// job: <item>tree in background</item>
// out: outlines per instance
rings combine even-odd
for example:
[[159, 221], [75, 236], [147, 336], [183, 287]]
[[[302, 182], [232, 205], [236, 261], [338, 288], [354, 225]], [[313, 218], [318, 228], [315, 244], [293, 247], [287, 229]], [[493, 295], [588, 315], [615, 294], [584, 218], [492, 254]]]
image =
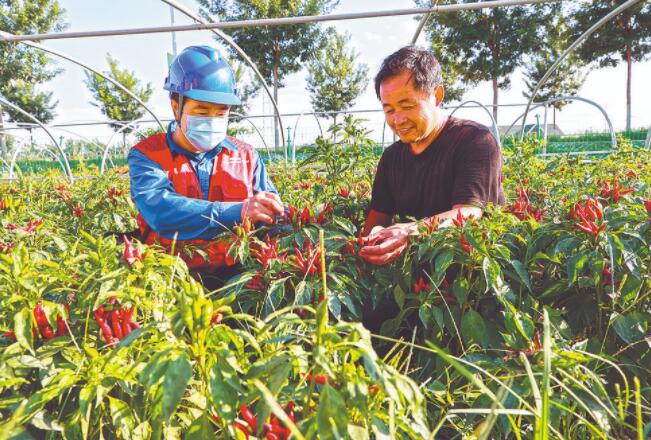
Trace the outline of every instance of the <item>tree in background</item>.
[[[92, 104], [97, 107], [112, 121], [135, 121], [144, 115], [145, 109], [129, 95], [97, 74], [87, 72], [85, 83], [92, 94], [94, 100]], [[108, 53], [107, 60], [110, 70], [103, 72], [114, 79], [146, 103], [149, 99], [153, 91], [150, 82], [142, 87], [135, 73], [126, 69], [121, 69], [117, 60], [113, 58]], [[123, 144], [126, 143], [126, 134], [134, 129], [129, 128], [122, 131], [123, 135]], [[122, 128], [121, 124], [111, 123], [111, 128], [116, 131]]]
[[[553, 4], [551, 8], [545, 26], [546, 32], [538, 50], [529, 57], [524, 70], [526, 90], [523, 92], [523, 96], [529, 99], [534, 89], [554, 62], [558, 59], [563, 52], [572, 42], [572, 31], [568, 23], [570, 19], [568, 8], [563, 4]], [[586, 79], [586, 75], [583, 71], [583, 64], [576, 53], [572, 52], [564, 60], [536, 94], [535, 101], [543, 102], [556, 97], [576, 95]], [[553, 105], [553, 124], [556, 125], [556, 110], [562, 109], [570, 101], [557, 101]]]
[[251, 69], [246, 67], [245, 64], [238, 62], [231, 62], [236, 82], [238, 92], [237, 95], [241, 102], [241, 105], [237, 107], [236, 111], [241, 114], [246, 115], [250, 109], [251, 102], [258, 94], [262, 86], [257, 79], [253, 77]]
[[[52, 94], [39, 91], [37, 86], [52, 79], [62, 71], [51, 68], [51, 62], [45, 54], [22, 44], [0, 42], [0, 93], [9, 101], [14, 103], [44, 122], [49, 122], [55, 116], [54, 109], [57, 103], [51, 101]], [[0, 30], [14, 34], [26, 34], [54, 32], [63, 30], [66, 26], [63, 20], [65, 11], [56, 0], [0, 0]], [[4, 128], [3, 111], [7, 114], [10, 120], [16, 122], [34, 122], [12, 109], [4, 108], [0, 105], [0, 129]], [[6, 156], [6, 149], [4, 135], [0, 132], [0, 155]]]
[[[320, 25], [315, 22], [306, 24], [278, 26], [260, 26], [226, 30], [236, 43], [244, 50], [257, 66], [266, 81], [273, 85], [274, 100], [278, 103], [278, 91], [283, 85], [282, 81], [288, 75], [299, 71], [302, 66], [323, 43], [323, 31]], [[328, 13], [338, 4], [338, 0], [197, 0], [201, 6], [200, 12], [206, 19], [214, 21], [226, 21], [318, 15]], [[274, 118], [275, 130], [275, 146], [279, 145], [279, 131], [277, 122]], [[237, 56], [233, 50], [232, 55]]]
[[327, 32], [330, 34], [323, 48], [315, 53], [308, 66], [307, 89], [310, 93], [312, 107], [315, 112], [327, 112], [336, 125], [337, 113], [350, 108], [354, 102], [365, 89], [368, 84], [368, 66], [364, 64], [358, 64], [354, 61], [358, 58], [358, 53], [354, 50], [346, 47], [350, 40], [350, 34], [340, 35], [334, 29], [330, 28]]
[[[546, 7], [541, 5], [461, 11], [448, 14], [437, 14], [430, 19], [426, 27], [428, 37], [434, 51], [441, 61], [443, 69], [458, 76], [459, 80], [466, 84], [474, 84], [480, 81], [491, 81], [493, 92], [493, 116], [497, 122], [499, 95], [499, 89], [509, 89], [511, 81], [510, 77], [516, 69], [521, 66], [524, 56], [537, 49], [540, 43], [543, 30], [542, 24]], [[430, 0], [415, 0], [418, 5], [424, 7], [430, 7]], [[462, 4], [470, 1], [463, 0]]]
[[[626, 93], [626, 129], [631, 131], [631, 91], [632, 63], [645, 60], [651, 52], [651, 4], [647, 2], [641, 2], [637, 5], [630, 7], [588, 38], [577, 50], [579, 57], [586, 63], [596, 63], [599, 67], [612, 66], [617, 66], [621, 61], [625, 61], [627, 66]], [[625, 0], [595, 0], [588, 2], [582, 2], [574, 8], [574, 34], [572, 38], [576, 38], [584, 32], [592, 25], [619, 5]]]

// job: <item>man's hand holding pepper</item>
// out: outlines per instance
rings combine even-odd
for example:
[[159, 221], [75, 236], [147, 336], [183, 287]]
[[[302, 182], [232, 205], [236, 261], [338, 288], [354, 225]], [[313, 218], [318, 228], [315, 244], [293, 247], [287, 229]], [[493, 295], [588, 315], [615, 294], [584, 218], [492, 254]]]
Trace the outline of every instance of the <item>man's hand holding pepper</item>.
[[253, 196], [243, 201], [241, 212], [241, 220], [249, 219], [253, 224], [260, 222], [268, 224], [276, 224], [276, 215], [283, 215], [283, 205], [278, 195], [268, 192], [258, 192]]
[[416, 226], [414, 223], [406, 223], [402, 224], [396, 224], [385, 228], [376, 226], [367, 237], [363, 238], [365, 246], [361, 248], [359, 256], [369, 263], [376, 265], [385, 265], [396, 260], [409, 245], [409, 236], [414, 233]]

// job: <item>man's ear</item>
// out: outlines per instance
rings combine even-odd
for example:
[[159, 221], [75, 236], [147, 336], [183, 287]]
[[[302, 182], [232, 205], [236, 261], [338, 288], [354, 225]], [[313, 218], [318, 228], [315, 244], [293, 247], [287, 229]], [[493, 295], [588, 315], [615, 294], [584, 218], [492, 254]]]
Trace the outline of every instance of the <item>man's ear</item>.
[[436, 103], [437, 107], [441, 105], [445, 96], [445, 90], [443, 85], [438, 85], [435, 90], [434, 94], [435, 94]]
[[170, 102], [171, 102], [171, 106], [173, 111], [174, 117], [175, 120], [178, 121], [178, 101], [171, 99]]

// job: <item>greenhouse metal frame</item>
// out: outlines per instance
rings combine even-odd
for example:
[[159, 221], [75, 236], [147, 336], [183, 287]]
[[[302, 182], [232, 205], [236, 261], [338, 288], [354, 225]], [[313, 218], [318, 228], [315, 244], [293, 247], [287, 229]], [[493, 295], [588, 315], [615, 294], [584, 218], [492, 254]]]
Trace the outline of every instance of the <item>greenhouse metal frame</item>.
[[[0, 31], [0, 41], [20, 43], [71, 62], [110, 82], [133, 98], [150, 114], [161, 129], [166, 130], [162, 122], [144, 102], [115, 79], [82, 61], [36, 42], [45, 40], [83, 38], [208, 30], [231, 47], [246, 63], [254, 72], [271, 101], [274, 111], [274, 117], [278, 124], [286, 162], [288, 158], [287, 145], [280, 112], [269, 86], [253, 61], [223, 30], [256, 26], [274, 26], [411, 15], [423, 15], [410, 42], [414, 45], [432, 14], [468, 10], [496, 8], [544, 3], [555, 3], [563, 0], [497, 0], [482, 2], [438, 5], [438, 0], [432, 0], [429, 8], [416, 8], [350, 13], [220, 22], [211, 23], [173, 0], [160, 0], [165, 4], [178, 11], [193, 20], [195, 24], [126, 29], [116, 29], [95, 31], [18, 35]], [[556, 60], [537, 84], [526, 105], [524, 113], [513, 122], [511, 128], [522, 118], [520, 138], [524, 138], [527, 114], [534, 108], [544, 105], [546, 114], [547, 106], [559, 100], [579, 100], [597, 107], [606, 119], [611, 136], [613, 148], [617, 145], [611, 121], [603, 108], [593, 101], [576, 96], [564, 96], [551, 99], [543, 103], [535, 104], [534, 100], [539, 90], [567, 56], [575, 50], [596, 31], [627, 9], [645, 0], [628, 0], [608, 13], [577, 38]], [[65, 151], [56, 140], [48, 126], [15, 104], [0, 96], [0, 103], [9, 106], [34, 121], [36, 125], [44, 130], [62, 156], [66, 176], [72, 183], [74, 180]], [[247, 120], [263, 140], [264, 145], [268, 148], [258, 127], [251, 120], [252, 116], [233, 114], [239, 118]], [[453, 112], [469, 104], [477, 105], [487, 111], [487, 107], [477, 101], [466, 101], [457, 106]], [[111, 142], [106, 145], [102, 156], [101, 171], [103, 173]], [[317, 112], [301, 112], [295, 124], [294, 141], [298, 122], [303, 115], [312, 114], [318, 119]], [[651, 147], [651, 127], [650, 125], [644, 145], [647, 149]], [[500, 136], [494, 119], [490, 113], [493, 130], [499, 143]], [[14, 161], [22, 146], [15, 152], [10, 167], [10, 180], [13, 175]], [[123, 123], [120, 131], [124, 130], [141, 120]], [[547, 137], [547, 130], [545, 126], [545, 140]]]

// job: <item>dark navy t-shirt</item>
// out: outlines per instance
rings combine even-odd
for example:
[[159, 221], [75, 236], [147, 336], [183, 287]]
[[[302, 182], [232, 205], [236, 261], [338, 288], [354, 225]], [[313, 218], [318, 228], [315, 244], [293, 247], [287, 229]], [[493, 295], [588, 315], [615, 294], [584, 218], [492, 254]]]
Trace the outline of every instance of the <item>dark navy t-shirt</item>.
[[371, 208], [386, 214], [399, 215], [403, 222], [409, 217], [421, 219], [451, 210], [453, 205], [460, 204], [473, 205], [483, 208], [489, 203], [504, 204], [504, 195], [501, 183], [502, 155], [498, 144], [488, 128], [476, 122], [449, 117], [442, 131], [429, 147], [418, 155], [412, 153], [409, 146], [399, 141], [388, 147], [384, 152], [379, 162], [373, 186]]

